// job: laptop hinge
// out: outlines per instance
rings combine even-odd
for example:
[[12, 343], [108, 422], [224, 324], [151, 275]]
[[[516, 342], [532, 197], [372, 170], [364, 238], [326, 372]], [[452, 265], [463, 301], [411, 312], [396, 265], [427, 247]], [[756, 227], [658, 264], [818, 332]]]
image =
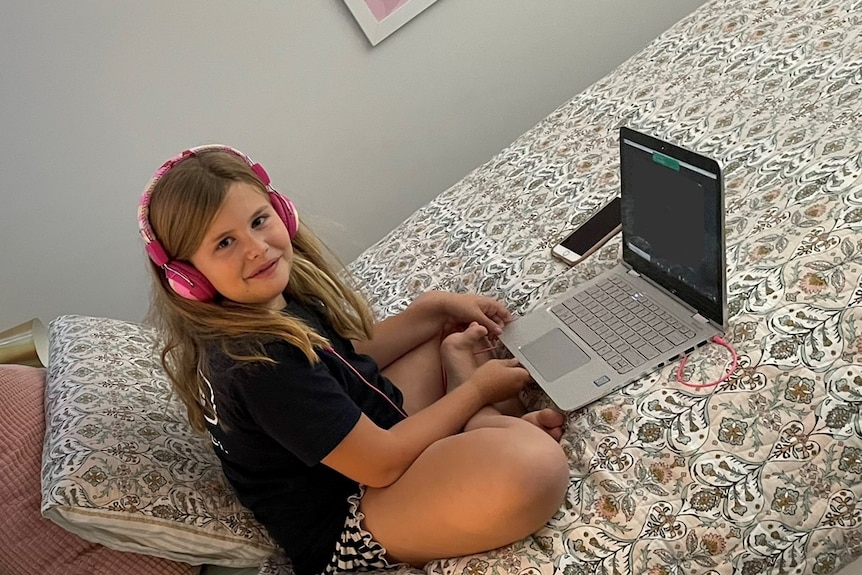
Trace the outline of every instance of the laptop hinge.
[[709, 320], [698, 313], [696, 313], [692, 316], [692, 320], [693, 319], [699, 323], [705, 324], [709, 323]]
[[631, 275], [635, 277], [640, 277], [640, 274], [636, 271], [633, 269], [629, 269], [628, 271], [627, 269], [627, 274]]

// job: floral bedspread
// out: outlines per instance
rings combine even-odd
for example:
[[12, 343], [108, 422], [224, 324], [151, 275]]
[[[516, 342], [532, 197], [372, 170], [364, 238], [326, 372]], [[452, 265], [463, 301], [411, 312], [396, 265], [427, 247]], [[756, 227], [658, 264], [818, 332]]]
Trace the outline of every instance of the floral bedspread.
[[[475, 291], [500, 298], [518, 314], [618, 263], [619, 238], [572, 269], [552, 259], [549, 249], [561, 235], [618, 193], [618, 126], [627, 125], [717, 158], [725, 168], [729, 326], [727, 337], [741, 356], [738, 367], [726, 383], [700, 391], [680, 386], [670, 365], [591, 405], [570, 414], [562, 443], [571, 460], [571, 482], [566, 502], [545, 528], [529, 538], [496, 551], [428, 564], [428, 573], [478, 575], [579, 573], [745, 573], [832, 573], [862, 552], [862, 196], [862, 2], [846, 0], [711, 0], [606, 77], [569, 101], [508, 147], [416, 213], [350, 265], [381, 317], [398, 311], [425, 290]], [[688, 380], [713, 380], [730, 365], [726, 350], [708, 345], [688, 358]], [[533, 388], [529, 401], [547, 405], [545, 395]]]

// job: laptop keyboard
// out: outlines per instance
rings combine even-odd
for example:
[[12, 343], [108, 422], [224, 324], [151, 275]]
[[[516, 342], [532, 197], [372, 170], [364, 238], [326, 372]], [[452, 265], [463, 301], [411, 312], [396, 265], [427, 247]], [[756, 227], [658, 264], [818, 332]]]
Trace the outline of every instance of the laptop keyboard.
[[695, 333], [632, 286], [622, 278], [614, 276], [593, 286], [554, 306], [550, 310], [620, 373], [626, 373], [689, 339]]

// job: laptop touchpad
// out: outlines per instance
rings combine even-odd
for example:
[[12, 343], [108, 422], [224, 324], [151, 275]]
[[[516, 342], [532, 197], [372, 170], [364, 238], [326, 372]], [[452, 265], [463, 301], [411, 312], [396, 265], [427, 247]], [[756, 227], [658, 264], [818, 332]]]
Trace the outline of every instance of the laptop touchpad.
[[521, 347], [520, 350], [528, 361], [532, 364], [545, 380], [552, 381], [590, 361], [589, 356], [558, 328], [554, 328], [534, 341]]

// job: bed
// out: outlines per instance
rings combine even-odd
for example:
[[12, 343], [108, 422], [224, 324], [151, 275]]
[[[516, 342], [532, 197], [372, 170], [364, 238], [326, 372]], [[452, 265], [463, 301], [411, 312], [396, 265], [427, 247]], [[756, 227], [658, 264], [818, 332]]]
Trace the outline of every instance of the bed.
[[[380, 317], [398, 312], [419, 293], [434, 289], [477, 292], [500, 298], [516, 313], [525, 313], [554, 296], [616, 264], [620, 256], [619, 237], [573, 269], [557, 262], [549, 254], [554, 241], [618, 193], [618, 127], [624, 124], [719, 159], [725, 169], [729, 340], [740, 354], [739, 366], [726, 383], [700, 392], [677, 384], [672, 364], [586, 408], [570, 413], [562, 444], [571, 461], [570, 488], [564, 505], [544, 529], [529, 538], [494, 552], [430, 563], [428, 573], [478, 575], [528, 573], [830, 573], [862, 554], [862, 309], [862, 1], [713, 0], [683, 20], [599, 82], [563, 105], [522, 137], [425, 206], [349, 266]], [[718, 346], [707, 346], [690, 356], [685, 372], [690, 380], [712, 381], [728, 367], [727, 353]], [[528, 396], [535, 407], [549, 404], [535, 388]]]
[[[418, 211], [348, 266], [379, 317], [397, 313], [422, 292], [437, 289], [496, 296], [519, 315], [618, 263], [619, 237], [572, 269], [550, 257], [552, 244], [618, 193], [618, 127], [626, 125], [716, 158], [725, 169], [729, 340], [739, 353], [739, 366], [724, 384], [698, 391], [677, 384], [672, 364], [578, 411], [568, 413], [562, 444], [571, 461], [570, 486], [563, 506], [540, 532], [499, 550], [427, 564], [427, 574], [494, 575], [831, 573], [862, 553], [862, 287], [862, 0], [711, 0], [593, 86], [567, 102], [524, 135]], [[190, 433], [155, 358], [152, 334], [146, 327], [99, 318], [60, 317], [49, 325], [52, 360], [47, 372], [3, 370], [4, 408], [17, 417], [26, 406], [30, 427], [4, 415], [28, 440], [28, 490], [17, 495], [30, 520], [40, 512], [81, 536], [82, 558], [89, 552], [84, 540], [169, 561], [171, 572], [219, 574], [289, 574], [288, 565], [271, 554], [272, 542], [230, 496], [206, 442]], [[730, 365], [719, 346], [705, 346], [689, 357], [685, 376], [691, 380], [713, 380]], [[0, 466], [4, 490], [19, 485], [20, 468]], [[551, 404], [535, 386], [525, 394], [532, 408]], [[3, 464], [20, 460], [16, 445], [3, 445]], [[9, 384], [27, 396], [10, 404]], [[15, 561], [27, 573], [28, 553], [19, 553]], [[4, 514], [9, 533], [22, 519]], [[41, 464], [41, 503], [35, 494]], [[398, 575], [421, 574], [421, 570], [402, 568]], [[47, 412], [42, 418], [42, 384]]]

